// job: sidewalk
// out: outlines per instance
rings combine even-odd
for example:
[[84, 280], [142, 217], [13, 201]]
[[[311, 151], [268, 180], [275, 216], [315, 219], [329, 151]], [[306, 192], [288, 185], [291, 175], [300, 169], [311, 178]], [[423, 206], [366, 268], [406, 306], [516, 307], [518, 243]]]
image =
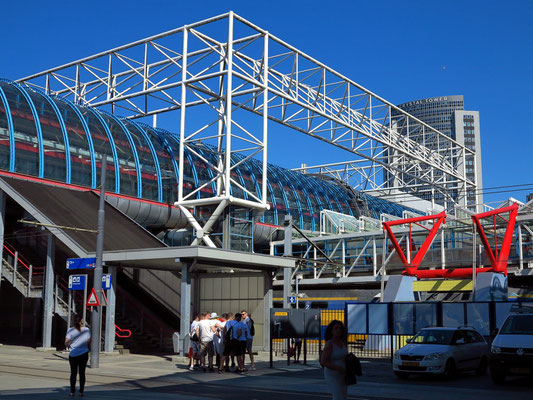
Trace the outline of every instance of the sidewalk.
[[[118, 355], [100, 354], [100, 368], [87, 368], [86, 397], [102, 399], [155, 399], [200, 400], [217, 398], [210, 395], [203, 398], [198, 384], [206, 384], [227, 387], [229, 391], [233, 387], [267, 390], [273, 389], [287, 391], [326, 393], [326, 389], [317, 360], [309, 360], [308, 365], [298, 364], [287, 365], [286, 359], [275, 358], [275, 369], [269, 369], [269, 353], [261, 352], [255, 357], [257, 370], [241, 375], [232, 372], [222, 374], [199, 371], [188, 371], [185, 357], [173, 355]], [[16, 346], [0, 346], [0, 397], [8, 399], [25, 399], [31, 397], [47, 400], [67, 397], [69, 391], [68, 384], [69, 375], [68, 352], [41, 352], [32, 348]], [[265, 394], [265, 398], [272, 398]]]

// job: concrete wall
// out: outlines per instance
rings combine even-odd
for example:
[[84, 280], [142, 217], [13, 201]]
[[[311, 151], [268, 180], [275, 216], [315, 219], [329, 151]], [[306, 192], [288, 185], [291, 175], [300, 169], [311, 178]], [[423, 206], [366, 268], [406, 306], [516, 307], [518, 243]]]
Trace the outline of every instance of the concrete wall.
[[198, 282], [199, 294], [197, 298], [199, 301], [198, 310], [205, 312], [216, 312], [219, 314], [231, 312], [234, 313], [239, 312], [244, 309], [251, 314], [254, 321], [255, 330], [254, 345], [256, 349], [263, 348], [264, 328], [264, 281], [263, 274], [255, 273], [237, 273], [233, 274], [202, 274]]

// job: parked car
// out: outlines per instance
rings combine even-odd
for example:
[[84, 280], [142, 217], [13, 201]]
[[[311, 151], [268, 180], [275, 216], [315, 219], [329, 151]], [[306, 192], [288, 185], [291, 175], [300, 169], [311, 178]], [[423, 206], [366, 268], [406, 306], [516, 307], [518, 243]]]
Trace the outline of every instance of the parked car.
[[483, 336], [474, 329], [469, 327], [450, 328], [446, 327], [428, 327], [419, 331], [412, 339], [408, 340], [408, 344], [396, 351], [393, 361], [393, 370], [395, 375], [400, 378], [407, 378], [409, 374], [438, 374], [453, 377], [457, 371], [474, 370], [480, 375], [486, 374], [490, 356], [489, 347]]
[[494, 382], [500, 384], [505, 382], [506, 375], [533, 375], [533, 306], [526, 306], [517, 304], [511, 307], [511, 314], [507, 317], [492, 343], [491, 350], [491, 358], [490, 367], [491, 377]]

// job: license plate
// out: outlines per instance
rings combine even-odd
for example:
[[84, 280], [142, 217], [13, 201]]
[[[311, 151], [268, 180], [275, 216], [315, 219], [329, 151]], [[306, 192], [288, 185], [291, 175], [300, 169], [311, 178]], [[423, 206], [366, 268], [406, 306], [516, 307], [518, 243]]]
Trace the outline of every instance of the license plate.
[[531, 373], [532, 370], [529, 368], [511, 368], [510, 371], [511, 373], [520, 374], [527, 374]]
[[417, 367], [419, 366], [419, 362], [407, 361], [403, 361], [402, 366]]

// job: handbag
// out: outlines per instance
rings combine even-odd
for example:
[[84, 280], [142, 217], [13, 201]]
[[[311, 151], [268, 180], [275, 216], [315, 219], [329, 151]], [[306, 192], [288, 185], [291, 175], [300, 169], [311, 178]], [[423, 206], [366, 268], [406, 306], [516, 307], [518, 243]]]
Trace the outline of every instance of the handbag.
[[345, 381], [346, 385], [350, 385], [357, 384], [357, 380], [356, 376], [362, 376], [362, 370], [360, 362], [358, 358], [353, 353], [349, 353], [345, 359], [345, 368], [346, 372], [345, 377]]
[[197, 333], [196, 332], [191, 336], [191, 340], [195, 342], [198, 342], [199, 341], [199, 337]]

